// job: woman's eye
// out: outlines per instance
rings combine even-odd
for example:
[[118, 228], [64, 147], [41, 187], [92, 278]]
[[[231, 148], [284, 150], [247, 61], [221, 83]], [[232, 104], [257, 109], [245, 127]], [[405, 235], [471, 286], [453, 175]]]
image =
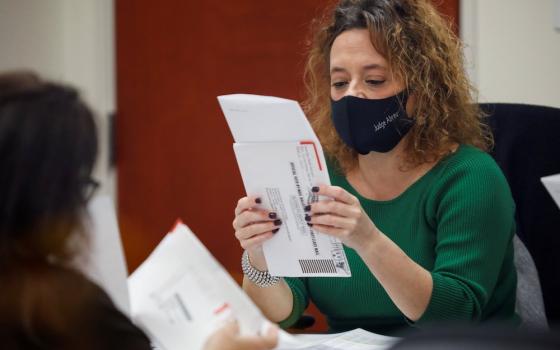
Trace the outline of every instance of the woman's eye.
[[345, 86], [346, 84], [347, 86], [347, 82], [343, 81], [336, 81], [338, 82], [334, 82], [330, 85], [332, 85], [332, 87], [337, 88], [341, 88]]
[[377, 86], [382, 84], [386, 81], [384, 80], [373, 80], [369, 79], [371, 80], [366, 80], [366, 83], [370, 85]]

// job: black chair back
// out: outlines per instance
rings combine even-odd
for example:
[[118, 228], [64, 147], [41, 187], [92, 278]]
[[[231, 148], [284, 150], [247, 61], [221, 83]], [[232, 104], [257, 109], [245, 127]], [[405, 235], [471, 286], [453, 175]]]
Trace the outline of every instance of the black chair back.
[[541, 106], [518, 104], [498, 103], [494, 104], [480, 104], [481, 108], [489, 115], [488, 122], [494, 134], [495, 144], [492, 154], [504, 173], [511, 188], [516, 207], [517, 234], [527, 247], [533, 258], [539, 274], [548, 321], [552, 325], [560, 323], [560, 254], [560, 210], [542, 184], [541, 177], [560, 173], [560, 109]]

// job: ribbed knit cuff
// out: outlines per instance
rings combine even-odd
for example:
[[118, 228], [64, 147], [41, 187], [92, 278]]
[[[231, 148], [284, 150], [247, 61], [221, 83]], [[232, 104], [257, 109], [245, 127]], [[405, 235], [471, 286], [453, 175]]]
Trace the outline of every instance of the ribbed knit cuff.
[[473, 311], [472, 302], [463, 288], [461, 288], [457, 281], [454, 281], [450, 278], [441, 275], [437, 273], [432, 273], [433, 285], [432, 294], [427, 308], [422, 316], [415, 322], [412, 325], [419, 327], [429, 324], [445, 322], [446, 321], [463, 322], [471, 320]]

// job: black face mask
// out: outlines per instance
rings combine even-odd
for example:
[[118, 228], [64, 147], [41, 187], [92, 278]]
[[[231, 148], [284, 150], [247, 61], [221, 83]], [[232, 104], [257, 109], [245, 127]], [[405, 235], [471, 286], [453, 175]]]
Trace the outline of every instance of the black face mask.
[[365, 155], [371, 151], [380, 152], [387, 152], [393, 149], [409, 131], [414, 121], [407, 116], [405, 108], [408, 96], [404, 90], [398, 94], [384, 99], [368, 99], [351, 96], [346, 96], [337, 101], [331, 101], [332, 117], [335, 128], [345, 144], [354, 149], [359, 153]]

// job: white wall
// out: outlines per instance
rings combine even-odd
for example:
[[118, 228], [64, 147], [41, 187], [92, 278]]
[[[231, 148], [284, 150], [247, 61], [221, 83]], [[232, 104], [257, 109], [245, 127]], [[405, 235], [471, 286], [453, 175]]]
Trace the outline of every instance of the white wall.
[[114, 36], [114, 19], [113, 0], [0, 0], [0, 71], [12, 69], [27, 68], [37, 71], [44, 77], [71, 84], [79, 88], [85, 100], [95, 112], [100, 133], [100, 154], [94, 176], [102, 182], [101, 192], [114, 196], [114, 175], [108, 164], [108, 115], [115, 110]]
[[560, 9], [560, 0], [461, 0], [461, 35], [467, 46], [466, 56], [470, 63], [469, 72], [473, 81], [478, 88], [480, 102], [504, 102], [527, 103], [560, 107], [560, 30], [554, 28], [560, 26], [557, 13]]

